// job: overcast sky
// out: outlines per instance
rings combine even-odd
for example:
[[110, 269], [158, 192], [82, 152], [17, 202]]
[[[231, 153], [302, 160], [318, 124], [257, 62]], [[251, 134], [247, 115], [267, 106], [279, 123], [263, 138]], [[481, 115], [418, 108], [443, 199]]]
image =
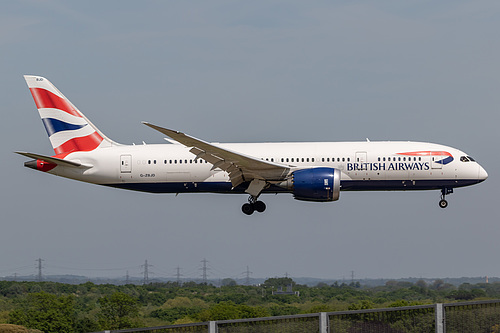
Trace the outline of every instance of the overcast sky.
[[[0, 124], [2, 165], [1, 174], [0, 276], [37, 273], [35, 259], [44, 258], [44, 274], [78, 274], [92, 276], [140, 276], [146, 258], [155, 277], [174, 277], [178, 265], [185, 278], [200, 278], [202, 258], [209, 260], [208, 278], [242, 277], [248, 265], [253, 277], [306, 276], [332, 279], [350, 278], [352, 270], [357, 278], [500, 276], [500, 229], [497, 170], [500, 160], [498, 155], [500, 90], [500, 2], [493, 1], [194, 1], [55, 1], [25, 0], [0, 3], [1, 105], [3, 120]], [[439, 191], [341, 193], [340, 201], [329, 203], [302, 203], [285, 194], [262, 196], [269, 209], [263, 214], [243, 215], [240, 208], [248, 196], [205, 194], [157, 195], [113, 189], [60, 178], [22, 167], [27, 158], [12, 153], [19, 150], [53, 155], [51, 147], [22, 74], [47, 76], [104, 134], [121, 143], [164, 143], [163, 135], [141, 124], [141, 120], [183, 131], [210, 142], [391, 140], [427, 141], [453, 146], [470, 154], [489, 172], [489, 179], [480, 185], [459, 189], [448, 197], [449, 208], [438, 208]]]

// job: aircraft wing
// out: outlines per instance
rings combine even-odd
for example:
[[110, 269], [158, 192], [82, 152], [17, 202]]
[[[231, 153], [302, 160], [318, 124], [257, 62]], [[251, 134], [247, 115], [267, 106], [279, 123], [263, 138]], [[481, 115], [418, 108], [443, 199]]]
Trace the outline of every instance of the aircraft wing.
[[190, 152], [196, 155], [196, 157], [207, 161], [213, 165], [212, 169], [219, 168], [227, 172], [231, 180], [233, 187], [235, 187], [246, 181], [252, 182], [247, 192], [253, 195], [258, 194], [266, 185], [268, 181], [279, 181], [284, 180], [290, 170], [288, 166], [263, 160], [223, 148], [215, 144], [209, 143], [178, 131], [168, 129], [145, 122], [142, 123], [166, 135], [187, 147], [191, 147]]

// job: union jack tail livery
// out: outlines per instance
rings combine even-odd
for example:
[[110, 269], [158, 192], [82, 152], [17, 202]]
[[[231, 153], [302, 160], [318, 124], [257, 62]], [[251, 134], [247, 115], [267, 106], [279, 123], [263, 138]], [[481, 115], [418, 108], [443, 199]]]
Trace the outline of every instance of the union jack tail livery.
[[46, 130], [55, 153], [55, 157], [62, 159], [72, 152], [83, 151], [91, 151], [101, 147], [111, 147], [113, 142], [101, 132], [47, 79], [42, 77], [37, 76], [25, 75], [25, 79], [32, 95], [41, 118]]

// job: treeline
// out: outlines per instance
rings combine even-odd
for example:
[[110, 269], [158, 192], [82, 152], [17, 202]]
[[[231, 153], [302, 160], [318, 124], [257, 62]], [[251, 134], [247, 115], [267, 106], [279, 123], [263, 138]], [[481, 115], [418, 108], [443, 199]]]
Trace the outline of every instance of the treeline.
[[[315, 288], [297, 284], [290, 278], [273, 278], [258, 286], [242, 286], [230, 279], [224, 279], [222, 287], [191, 282], [185, 283], [181, 286], [173, 282], [142, 285], [128, 285], [94, 284], [90, 282], [78, 285], [49, 282], [24, 282], [0, 281], [0, 324], [14, 324], [46, 332], [83, 332], [206, 321], [274, 316], [281, 315], [390, 307], [500, 298], [500, 283], [462, 284], [458, 288], [439, 279], [428, 285], [423, 279], [415, 283], [407, 282], [388, 281], [385, 286], [373, 287], [364, 287], [358, 283], [344, 284], [335, 283], [331, 285], [319, 283]], [[292, 286], [294, 292], [298, 291], [300, 295], [272, 295], [281, 287], [285, 290], [287, 286]]]

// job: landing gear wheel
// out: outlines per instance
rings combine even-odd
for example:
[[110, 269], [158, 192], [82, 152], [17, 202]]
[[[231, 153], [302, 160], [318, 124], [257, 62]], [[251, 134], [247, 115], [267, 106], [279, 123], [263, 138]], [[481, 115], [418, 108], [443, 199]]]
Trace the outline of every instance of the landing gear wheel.
[[453, 193], [453, 188], [442, 188], [441, 191], [441, 199], [439, 202], [439, 207], [441, 208], [445, 208], [448, 206], [448, 202], [445, 199], [446, 195]]
[[242, 212], [247, 215], [252, 215], [255, 209], [253, 205], [249, 203], [244, 203], [242, 207]]
[[266, 207], [265, 203], [261, 201], [256, 201], [254, 204], [254, 208], [257, 212], [261, 213], [265, 211]]
[[442, 199], [439, 202], [439, 207], [442, 208], [446, 208], [448, 206], [448, 202], [446, 200]]

